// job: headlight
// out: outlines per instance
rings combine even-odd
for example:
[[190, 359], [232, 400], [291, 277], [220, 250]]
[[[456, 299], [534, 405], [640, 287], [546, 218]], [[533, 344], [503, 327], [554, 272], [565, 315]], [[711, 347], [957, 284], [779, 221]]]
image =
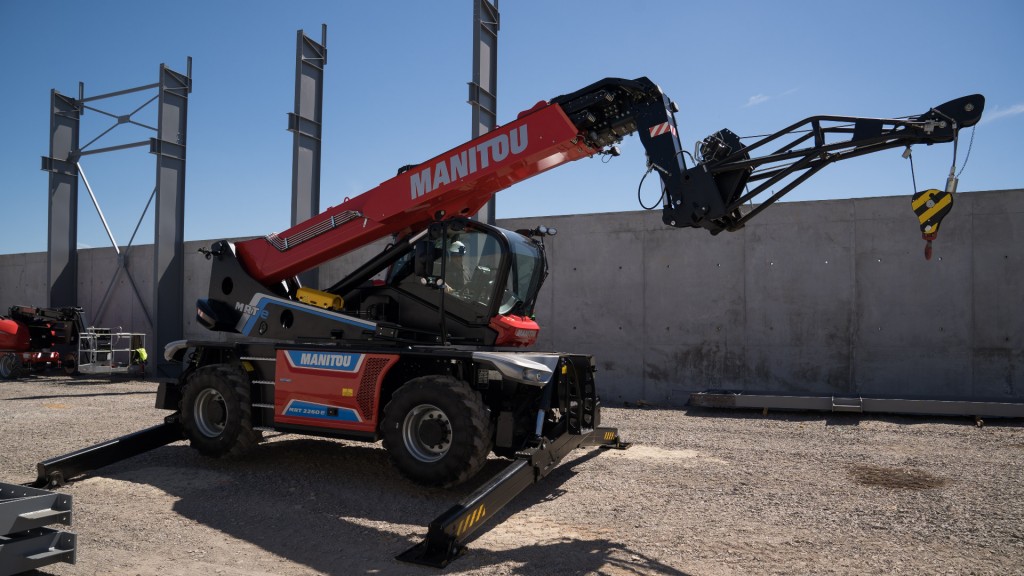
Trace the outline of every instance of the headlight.
[[524, 380], [529, 382], [546, 383], [551, 379], [552, 372], [545, 370], [541, 370], [530, 368], [524, 368], [522, 375]]
[[212, 329], [216, 323], [215, 319], [203, 311], [202, 308], [197, 308], [197, 319], [206, 327]]

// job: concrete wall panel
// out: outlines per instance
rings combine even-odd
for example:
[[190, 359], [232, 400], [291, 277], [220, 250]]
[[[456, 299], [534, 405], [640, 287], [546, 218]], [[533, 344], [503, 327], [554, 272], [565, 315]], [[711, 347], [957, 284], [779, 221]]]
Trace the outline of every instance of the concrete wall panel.
[[[957, 194], [954, 210], [942, 225], [931, 262], [923, 258], [924, 245], [908, 198], [898, 197], [780, 204], [769, 209], [740, 232], [713, 237], [701, 230], [665, 228], [657, 211], [503, 220], [498, 225], [513, 229], [543, 224], [558, 227], [558, 235], [546, 240], [552, 272], [535, 309], [542, 332], [536, 348], [593, 354], [603, 397], [610, 400], [682, 405], [691, 391], [722, 389], [787, 393], [1024, 400], [1024, 192], [1013, 190]], [[152, 293], [152, 275], [141, 272], [133, 275], [143, 299], [140, 304], [123, 272], [114, 279], [115, 287], [102, 319], [92, 319], [118, 264], [111, 249], [80, 250], [80, 302], [95, 324], [149, 332], [145, 308]], [[42, 305], [46, 290], [46, 254], [0, 255], [0, 314], [13, 304]], [[185, 253], [184, 332], [189, 339], [222, 340], [226, 336], [206, 331], [194, 322], [194, 302], [208, 292], [209, 263], [197, 250], [211, 241], [188, 242]], [[383, 241], [321, 266], [321, 287], [329, 286], [384, 247]], [[133, 273], [152, 259], [152, 246], [133, 247], [127, 262]]]
[[[975, 398], [971, 387], [972, 369], [972, 356], [969, 349], [939, 346], [926, 342], [902, 346], [885, 346], [865, 345], [857, 348], [855, 366], [857, 381], [857, 393], [892, 398], [918, 397], [931, 398]], [[1022, 394], [1017, 401], [1024, 401]], [[822, 392], [830, 393], [826, 387]]]
[[748, 375], [743, 360], [747, 337], [745, 326], [744, 240], [738, 235], [712, 237], [702, 230], [665, 228], [658, 217], [657, 228], [646, 231], [643, 252], [645, 264], [644, 289], [645, 352], [644, 373], [644, 398], [653, 402], [676, 404], [683, 402], [690, 389], [745, 389]]
[[[600, 370], [621, 386], [641, 390], [644, 323], [644, 295], [642, 289], [643, 267], [641, 251], [643, 232], [636, 230], [617, 232], [592, 229], [567, 233], [560, 232], [553, 242], [557, 267], [550, 277], [557, 310], [551, 323], [545, 322], [541, 328], [550, 333], [556, 348], [595, 354]], [[615, 355], [602, 357], [591, 351], [597, 348], [615, 350]], [[568, 344], [589, 346], [585, 348], [564, 348]]]
[[959, 396], [970, 378], [973, 317], [972, 296], [972, 240], [971, 195], [958, 195], [955, 208], [942, 224], [931, 261], [924, 258], [924, 243], [908, 203], [905, 207], [889, 198], [858, 201], [856, 270], [857, 318], [853, 361], [858, 393], [889, 396], [905, 394], [934, 397]]
[[15, 305], [20, 305], [41, 307], [47, 304], [46, 300], [48, 292], [47, 279], [47, 254], [44, 252], [6, 255], [0, 256], [0, 315], [6, 315], [9, 308]]
[[973, 205], [973, 255], [972, 288], [974, 320], [973, 330], [972, 383], [971, 394], [976, 397], [999, 399], [1020, 399], [1024, 394], [1024, 276], [1024, 227], [1020, 224], [1024, 218], [1024, 194], [989, 193], [972, 195]]
[[754, 390], [768, 389], [784, 393], [806, 393], [824, 386], [845, 392], [851, 388], [850, 359], [851, 337], [854, 319], [853, 266], [854, 224], [850, 202], [815, 203], [793, 206], [748, 226], [744, 232], [746, 248], [745, 284], [747, 364], [751, 371], [749, 386]]

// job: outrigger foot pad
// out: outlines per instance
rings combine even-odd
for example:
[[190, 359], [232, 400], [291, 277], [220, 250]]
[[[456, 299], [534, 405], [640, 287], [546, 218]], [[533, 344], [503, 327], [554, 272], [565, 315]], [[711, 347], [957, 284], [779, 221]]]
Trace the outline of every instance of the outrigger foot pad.
[[553, 440], [542, 442], [540, 446], [521, 451], [515, 461], [481, 487], [431, 522], [425, 539], [397, 556], [398, 560], [442, 569], [466, 551], [465, 542], [490, 518], [517, 495], [549, 474], [567, 454], [579, 447], [596, 446], [607, 448], [625, 449], [630, 445], [621, 441], [616, 428], [598, 428], [584, 434], [565, 433]]

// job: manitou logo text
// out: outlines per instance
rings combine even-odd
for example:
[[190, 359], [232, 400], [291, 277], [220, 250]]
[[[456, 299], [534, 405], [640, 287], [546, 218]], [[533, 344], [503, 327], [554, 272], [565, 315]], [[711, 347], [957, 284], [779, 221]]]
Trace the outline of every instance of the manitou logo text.
[[362, 354], [315, 352], [311, 351], [296, 351], [292, 350], [286, 352], [290, 365], [294, 367], [346, 372], [357, 372], [361, 367]]
[[349, 368], [353, 366], [355, 361], [353, 356], [345, 354], [307, 353], [302, 353], [300, 359], [300, 365], [312, 367], [345, 368]]
[[411, 199], [415, 199], [440, 187], [489, 167], [491, 162], [498, 163], [513, 155], [518, 155], [526, 149], [528, 144], [527, 124], [524, 124], [506, 134], [500, 134], [478, 145], [463, 151], [411, 175], [410, 180]]

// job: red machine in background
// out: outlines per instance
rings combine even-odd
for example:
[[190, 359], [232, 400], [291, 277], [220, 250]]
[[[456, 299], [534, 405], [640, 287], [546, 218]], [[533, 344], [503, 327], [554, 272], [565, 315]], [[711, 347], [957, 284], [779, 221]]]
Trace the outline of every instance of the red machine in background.
[[7, 316], [0, 316], [0, 378], [11, 379], [28, 372], [40, 372], [50, 369], [62, 368], [66, 374], [144, 374], [146, 364], [145, 334], [124, 332], [117, 329], [88, 326], [82, 307], [42, 308], [26, 306], [11, 306]]
[[75, 345], [82, 330], [82, 309], [75, 307], [49, 308], [39, 308], [27, 306], [12, 306], [8, 312], [8, 316], [0, 316], [0, 378], [14, 378], [26, 370], [40, 371], [62, 366], [62, 351], [66, 354], [73, 354], [69, 351]]

